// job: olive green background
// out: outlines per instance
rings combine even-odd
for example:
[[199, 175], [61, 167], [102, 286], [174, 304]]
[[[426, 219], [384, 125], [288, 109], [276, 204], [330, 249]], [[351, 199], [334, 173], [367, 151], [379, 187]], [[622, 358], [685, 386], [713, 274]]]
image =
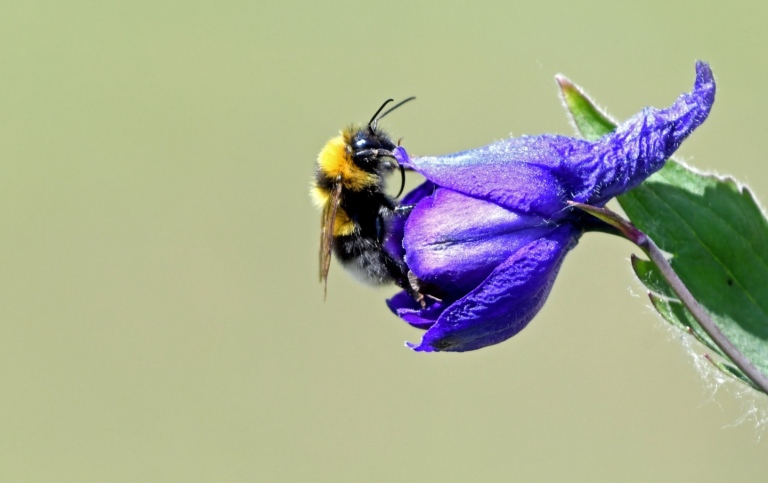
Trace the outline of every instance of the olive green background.
[[766, 169], [768, 4], [759, 2], [429, 2], [255, 2], [3, 2], [0, 21], [0, 482], [480, 481], [758, 481], [768, 473], [768, 438], [748, 412], [768, 409], [767, 401], [699, 374], [682, 342], [653, 313], [627, 262], [633, 246], [606, 235], [587, 235], [567, 258], [547, 305], [524, 332], [501, 345], [467, 354], [416, 354], [402, 345], [421, 336], [389, 313], [382, 300], [395, 290], [366, 288], [332, 264], [326, 303], [317, 280], [318, 214], [306, 196], [317, 151], [344, 124], [366, 121], [385, 98], [419, 97], [381, 123], [414, 154], [438, 154], [476, 147], [512, 134], [571, 133], [552, 78], [560, 71], [584, 87], [621, 120], [649, 105], [666, 106], [693, 84], [695, 58], [710, 61], [719, 83], [717, 101], [709, 120], [684, 144], [679, 154], [695, 167], [731, 174], [752, 185], [759, 199], [768, 200]]

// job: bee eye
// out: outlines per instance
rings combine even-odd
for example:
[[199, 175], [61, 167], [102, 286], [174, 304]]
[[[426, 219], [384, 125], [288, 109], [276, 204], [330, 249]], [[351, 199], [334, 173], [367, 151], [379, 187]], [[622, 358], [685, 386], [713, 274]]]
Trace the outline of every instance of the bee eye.
[[362, 137], [354, 141], [354, 146], [355, 150], [359, 151], [367, 149], [377, 149], [382, 147], [380, 142], [377, 139], [369, 137]]

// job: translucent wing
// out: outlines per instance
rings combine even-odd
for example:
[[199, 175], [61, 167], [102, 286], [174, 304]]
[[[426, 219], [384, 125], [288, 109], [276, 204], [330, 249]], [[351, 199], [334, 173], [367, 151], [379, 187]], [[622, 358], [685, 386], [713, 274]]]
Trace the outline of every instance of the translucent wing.
[[321, 223], [321, 233], [319, 257], [320, 265], [320, 269], [319, 273], [321, 282], [324, 283], [324, 299], [327, 295], [327, 279], [331, 260], [331, 256], [333, 237], [333, 231], [336, 217], [341, 198], [342, 182], [337, 182], [332, 191], [328, 200], [323, 209]]

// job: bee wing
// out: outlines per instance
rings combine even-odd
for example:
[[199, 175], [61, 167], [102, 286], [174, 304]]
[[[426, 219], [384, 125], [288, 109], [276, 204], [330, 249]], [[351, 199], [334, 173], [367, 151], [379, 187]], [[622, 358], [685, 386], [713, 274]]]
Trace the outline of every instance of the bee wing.
[[331, 260], [331, 256], [333, 237], [333, 230], [338, 209], [341, 199], [342, 183], [338, 182], [334, 187], [328, 200], [323, 209], [321, 224], [321, 233], [319, 257], [320, 265], [320, 269], [319, 273], [321, 282], [324, 283], [324, 298], [327, 294], [327, 279]]

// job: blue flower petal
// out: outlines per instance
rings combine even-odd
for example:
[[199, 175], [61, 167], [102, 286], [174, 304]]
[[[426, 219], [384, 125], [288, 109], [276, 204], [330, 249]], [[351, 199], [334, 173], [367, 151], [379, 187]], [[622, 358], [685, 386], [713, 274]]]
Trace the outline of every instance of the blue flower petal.
[[646, 108], [617, 127], [616, 131], [596, 141], [595, 151], [591, 156], [570, 158], [565, 169], [582, 180], [574, 187], [573, 200], [594, 205], [601, 206], [611, 198], [632, 189], [661, 167], [691, 133], [706, 120], [714, 102], [716, 89], [714, 78], [709, 65], [704, 62], [697, 62], [696, 67], [697, 74], [694, 89], [689, 93], [682, 94], [673, 105], [665, 109]]
[[698, 61], [696, 81], [692, 92], [681, 95], [671, 107], [662, 110], [647, 108], [618, 127], [615, 132], [593, 142], [562, 136], [549, 135], [527, 136], [499, 141], [484, 147], [444, 156], [410, 157], [402, 149], [395, 155], [401, 163], [417, 171], [439, 186], [496, 203], [512, 210], [549, 217], [552, 221], [562, 218], [566, 200], [570, 200], [599, 205], [635, 186], [661, 167], [666, 159], [673, 154], [687, 136], [706, 119], [714, 101], [715, 85], [711, 70], [706, 63]]
[[387, 301], [390, 308], [411, 325], [427, 330], [420, 344], [408, 344], [417, 351], [468, 351], [498, 343], [518, 333], [538, 313], [549, 293], [565, 254], [575, 245], [585, 227], [583, 216], [572, 211], [565, 202], [572, 200], [600, 206], [613, 197], [633, 188], [655, 171], [708, 116], [715, 98], [715, 83], [709, 65], [699, 61], [693, 91], [682, 95], [667, 109], [647, 108], [621, 125], [615, 131], [594, 142], [554, 135], [530, 136], [496, 142], [488, 146], [451, 155], [410, 158], [400, 146], [393, 151], [398, 162], [423, 174], [428, 181], [405, 198], [415, 205], [410, 215], [394, 221], [387, 247], [397, 257], [404, 257], [410, 270], [443, 300], [427, 297], [424, 309], [404, 291]]
[[[396, 214], [388, 221], [387, 234], [383, 243], [384, 249], [395, 258], [402, 259], [405, 254], [403, 247], [403, 239], [405, 220], [405, 216]], [[400, 201], [400, 206], [409, 206], [416, 205], [421, 199], [432, 194], [436, 188], [434, 184], [429, 181], [426, 181], [412, 190], [404, 197]]]
[[525, 245], [550, 233], [557, 226], [545, 222], [539, 216], [518, 214], [494, 203], [474, 198], [440, 187], [433, 195], [424, 199], [416, 206], [406, 222], [404, 243], [406, 264], [420, 280], [439, 286], [444, 295], [457, 299], [479, 284], [501, 263]]
[[411, 295], [404, 291], [402, 291], [386, 301], [390, 310], [412, 326], [424, 330], [428, 329], [434, 325], [446, 306], [444, 302], [435, 300], [430, 298], [426, 298], [427, 307], [423, 308], [415, 301]]
[[580, 230], [567, 223], [543, 238], [534, 241], [519, 250], [505, 261], [496, 267], [486, 280], [468, 294], [445, 309], [436, 322], [424, 335], [420, 344], [409, 344], [415, 351], [469, 351], [496, 344], [513, 336], [523, 329], [542, 307], [550, 291], [565, 255], [574, 245], [580, 234]]
[[569, 198], [567, 187], [552, 172], [549, 162], [563, 159], [558, 150], [557, 140], [582, 146], [582, 150], [589, 150], [589, 142], [564, 137], [540, 136], [519, 138], [502, 141], [480, 148], [449, 155], [406, 158], [401, 150], [400, 162], [420, 173], [439, 186], [478, 198], [493, 202], [511, 210], [548, 216], [561, 210]]

